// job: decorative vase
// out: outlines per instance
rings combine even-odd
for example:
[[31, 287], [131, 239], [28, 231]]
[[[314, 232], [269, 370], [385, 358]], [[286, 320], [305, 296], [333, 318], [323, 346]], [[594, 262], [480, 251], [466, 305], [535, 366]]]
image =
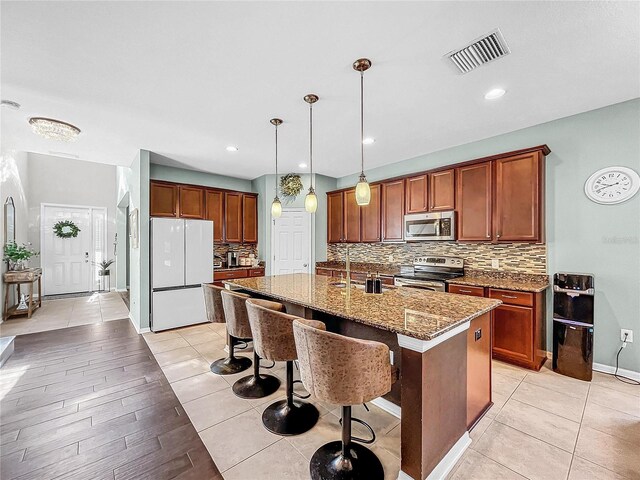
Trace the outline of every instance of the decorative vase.
[[16, 310], [28, 310], [27, 299], [28, 297], [23, 292], [20, 297], [20, 300], [18, 305], [16, 308]]
[[14, 271], [21, 271], [25, 269], [26, 267], [25, 263], [23, 260], [11, 261], [10, 259], [9, 264], [9, 270]]

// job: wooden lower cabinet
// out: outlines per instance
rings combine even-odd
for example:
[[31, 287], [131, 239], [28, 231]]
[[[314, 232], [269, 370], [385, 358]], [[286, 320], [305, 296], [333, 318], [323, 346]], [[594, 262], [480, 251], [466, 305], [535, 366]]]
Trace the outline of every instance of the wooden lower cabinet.
[[467, 426], [470, 430], [492, 404], [491, 389], [491, 312], [471, 320], [467, 335]]
[[328, 276], [332, 276], [332, 270], [328, 269], [320, 268], [316, 268], [316, 275]]
[[500, 300], [504, 303], [491, 312], [492, 357], [502, 361], [538, 371], [546, 360], [546, 336], [545, 332], [546, 298], [544, 292], [527, 292], [462, 285], [448, 284], [448, 292], [476, 296], [483, 296]]

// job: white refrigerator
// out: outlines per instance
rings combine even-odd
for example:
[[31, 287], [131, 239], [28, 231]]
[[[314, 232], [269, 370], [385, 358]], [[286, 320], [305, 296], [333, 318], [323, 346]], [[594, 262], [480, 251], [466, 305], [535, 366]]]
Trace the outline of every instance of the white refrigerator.
[[151, 218], [151, 330], [155, 332], [190, 325], [207, 322], [202, 284], [213, 282], [213, 222], [206, 220], [195, 220]]

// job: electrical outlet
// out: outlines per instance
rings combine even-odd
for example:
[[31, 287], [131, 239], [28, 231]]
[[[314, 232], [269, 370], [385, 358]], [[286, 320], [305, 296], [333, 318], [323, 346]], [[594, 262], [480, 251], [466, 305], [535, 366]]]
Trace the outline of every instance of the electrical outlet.
[[500, 264], [499, 259], [493, 259], [492, 258], [491, 263], [492, 268], [497, 269], [501, 268], [500, 267]]
[[394, 256], [395, 255], [392, 254], [388, 255], [388, 259], [389, 263], [393, 263], [394, 261]]
[[625, 339], [625, 334], [628, 334], [626, 341], [628, 343], [633, 343], [633, 330], [627, 329], [621, 329], [621, 341], [624, 341]]
[[393, 365], [394, 365], [394, 352], [391, 350], [389, 351], [390, 355], [390, 364]]

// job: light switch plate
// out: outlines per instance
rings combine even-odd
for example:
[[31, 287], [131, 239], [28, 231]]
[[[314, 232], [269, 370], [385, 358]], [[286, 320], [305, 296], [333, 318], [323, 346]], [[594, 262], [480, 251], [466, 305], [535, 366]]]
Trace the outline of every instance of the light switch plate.
[[492, 259], [491, 264], [492, 268], [497, 269], [499, 269], [500, 268], [499, 259]]

